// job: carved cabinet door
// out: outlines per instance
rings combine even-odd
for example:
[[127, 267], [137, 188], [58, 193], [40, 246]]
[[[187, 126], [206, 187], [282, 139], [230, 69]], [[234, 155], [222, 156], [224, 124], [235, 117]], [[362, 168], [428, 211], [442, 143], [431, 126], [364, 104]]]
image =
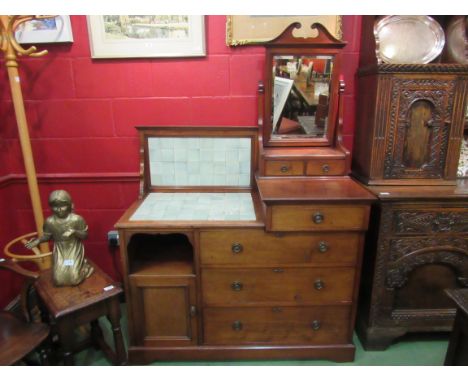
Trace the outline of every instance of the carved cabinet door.
[[447, 171], [447, 157], [453, 128], [451, 120], [459, 120], [453, 113], [461, 113], [462, 107], [453, 107], [456, 101], [454, 96], [458, 85], [456, 77], [446, 78], [430, 78], [411, 76], [395, 76], [388, 82], [389, 88], [388, 106], [389, 114], [388, 118], [384, 167], [384, 179], [413, 179], [417, 178], [434, 179], [444, 178]]

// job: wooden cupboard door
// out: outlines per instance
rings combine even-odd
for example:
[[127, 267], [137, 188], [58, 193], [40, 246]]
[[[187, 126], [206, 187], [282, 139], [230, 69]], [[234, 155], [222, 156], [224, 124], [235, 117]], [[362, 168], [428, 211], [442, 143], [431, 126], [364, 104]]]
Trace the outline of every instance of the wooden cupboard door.
[[142, 346], [188, 346], [197, 344], [197, 318], [195, 277], [166, 277], [130, 275], [130, 293], [133, 307], [129, 317], [137, 345]]
[[413, 178], [436, 179], [444, 178], [445, 174], [449, 143], [451, 138], [452, 121], [457, 119], [453, 112], [458, 113], [458, 108], [454, 111], [454, 93], [456, 85], [455, 79], [399, 78], [394, 78], [392, 82], [392, 88], [390, 92], [390, 116], [387, 135], [384, 165], [384, 179], [402, 179]]

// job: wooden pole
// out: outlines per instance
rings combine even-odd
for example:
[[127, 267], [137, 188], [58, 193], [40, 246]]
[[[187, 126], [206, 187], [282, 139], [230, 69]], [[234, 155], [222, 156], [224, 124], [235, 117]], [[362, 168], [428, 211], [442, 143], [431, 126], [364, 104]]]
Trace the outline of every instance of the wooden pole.
[[[5, 64], [7, 68], [12, 97], [16, 118], [20, 142], [28, 185], [33, 211], [36, 229], [40, 236], [43, 232], [43, 225], [44, 219], [34, 161], [31, 145], [20, 81], [16, 51], [7, 34], [8, 28], [11, 27], [10, 16], [0, 16], [3, 37], [2, 44], [5, 49]], [[42, 253], [50, 252], [48, 243], [41, 243], [40, 248]]]

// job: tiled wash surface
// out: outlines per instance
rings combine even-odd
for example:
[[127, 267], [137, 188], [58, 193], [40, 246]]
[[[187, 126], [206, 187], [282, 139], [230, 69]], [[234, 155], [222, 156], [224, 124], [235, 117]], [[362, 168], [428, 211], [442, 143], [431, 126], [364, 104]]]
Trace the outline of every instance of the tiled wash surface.
[[256, 219], [252, 198], [250, 193], [150, 193], [129, 220], [134, 221], [171, 221], [175, 220], [194, 221], [198, 220], [215, 221], [251, 221]]
[[239, 137], [230, 138], [212, 137], [195, 138], [189, 137], [152, 137], [148, 139], [151, 185], [158, 186], [249, 186], [251, 174], [251, 139]]

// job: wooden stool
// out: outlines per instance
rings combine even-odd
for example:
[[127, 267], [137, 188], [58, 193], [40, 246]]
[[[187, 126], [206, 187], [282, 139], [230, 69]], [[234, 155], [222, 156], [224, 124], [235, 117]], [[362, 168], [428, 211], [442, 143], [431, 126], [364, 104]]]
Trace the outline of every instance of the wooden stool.
[[447, 366], [468, 366], [468, 288], [463, 289], [458, 289], [446, 290], [446, 292], [449, 296], [456, 304], [457, 308], [455, 320], [452, 332], [450, 337], [449, 344], [444, 365]]
[[[43, 318], [51, 321], [51, 327], [58, 335], [63, 355], [65, 365], [74, 365], [73, 353], [81, 348], [77, 349], [75, 342], [75, 328], [81, 325], [91, 323], [91, 341], [94, 345], [98, 345], [115, 365], [126, 365], [127, 359], [120, 324], [120, 316], [121, 318], [119, 299], [122, 289], [108, 276], [94, 264], [90, 262], [94, 269], [93, 274], [80, 285], [71, 287], [55, 287], [52, 280], [52, 269], [43, 271], [35, 286], [43, 306]], [[115, 354], [103, 339], [101, 328], [97, 320], [105, 314], [112, 325], [115, 348]]]

